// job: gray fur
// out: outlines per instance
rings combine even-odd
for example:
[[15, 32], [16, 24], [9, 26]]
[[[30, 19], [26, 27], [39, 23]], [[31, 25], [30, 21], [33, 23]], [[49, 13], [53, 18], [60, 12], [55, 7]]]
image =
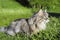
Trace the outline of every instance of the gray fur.
[[48, 14], [45, 10], [44, 12], [41, 8], [41, 10], [38, 10], [40, 11], [31, 17], [32, 18], [26, 19], [22, 19], [14, 21], [7, 27], [4, 27], [0, 28], [0, 32], [4, 32], [8, 34], [13, 36], [20, 32], [21, 33], [26, 33], [27, 35], [34, 34], [38, 33], [39, 31], [47, 29], [46, 28], [46, 23], [48, 23], [49, 19], [48, 18]]

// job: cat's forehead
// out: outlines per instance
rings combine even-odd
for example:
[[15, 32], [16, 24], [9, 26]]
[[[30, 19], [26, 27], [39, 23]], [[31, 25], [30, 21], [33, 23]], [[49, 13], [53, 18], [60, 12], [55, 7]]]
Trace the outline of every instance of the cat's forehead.
[[47, 10], [41, 10], [43, 9], [39, 10], [38, 15], [41, 16], [47, 16], [49, 14], [45, 11]]

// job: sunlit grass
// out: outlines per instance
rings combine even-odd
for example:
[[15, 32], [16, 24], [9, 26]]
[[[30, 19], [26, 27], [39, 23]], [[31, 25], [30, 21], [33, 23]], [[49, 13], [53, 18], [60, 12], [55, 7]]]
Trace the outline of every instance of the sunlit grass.
[[9, 21], [8, 23], [9, 20], [10, 22], [14, 20], [14, 19], [21, 18], [27, 18], [32, 15], [31, 9], [24, 8], [22, 9], [0, 9], [0, 24], [3, 25], [4, 23], [4, 26], [7, 22], [8, 25]]
[[[3, 39], [8, 40], [8, 39], [11, 40], [59, 40], [60, 38], [60, 30], [59, 32], [60, 28], [60, 20], [59, 22], [60, 18], [52, 17], [50, 17], [50, 21], [47, 25], [47, 27], [45, 31], [42, 31], [38, 33], [40, 34], [33, 35], [30, 37], [29, 37], [26, 35], [18, 34], [13, 37], [4, 33], [0, 33], [0, 39], [5, 40]], [[5, 23], [10, 21], [5, 20], [6, 22]], [[8, 20], [13, 20], [11, 18]], [[28, 16], [27, 15], [27, 17], [28, 17]], [[3, 21], [3, 23], [4, 23], [4, 22]]]
[[[13, 0], [0, 0], [0, 26], [8, 26], [13, 20], [21, 18], [28, 18], [32, 16], [32, 9], [24, 7], [15, 1]], [[18, 34], [14, 36], [11, 36], [4, 33], [0, 33], [0, 40], [60, 40], [60, 18], [52, 17], [49, 18], [50, 22], [48, 24], [47, 22], [47, 27], [45, 31], [42, 31], [38, 33], [40, 34], [33, 35], [30, 37], [29, 37], [26, 35]]]

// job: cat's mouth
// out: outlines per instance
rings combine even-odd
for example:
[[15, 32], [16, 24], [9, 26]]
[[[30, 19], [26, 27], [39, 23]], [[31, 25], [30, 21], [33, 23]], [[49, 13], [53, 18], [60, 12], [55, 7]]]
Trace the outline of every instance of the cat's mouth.
[[46, 22], [47, 24], [49, 22], [49, 18]]
[[44, 23], [45, 24], [49, 22], [49, 19], [43, 21]]

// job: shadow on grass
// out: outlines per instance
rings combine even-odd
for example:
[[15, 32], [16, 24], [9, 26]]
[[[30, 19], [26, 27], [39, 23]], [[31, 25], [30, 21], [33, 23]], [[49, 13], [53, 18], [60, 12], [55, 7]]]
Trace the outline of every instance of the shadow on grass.
[[60, 17], [60, 13], [48, 12], [49, 14], [49, 18], [50, 16], [58, 18]]
[[23, 6], [30, 8], [31, 6], [28, 0], [16, 0], [16, 2], [17, 2]]

